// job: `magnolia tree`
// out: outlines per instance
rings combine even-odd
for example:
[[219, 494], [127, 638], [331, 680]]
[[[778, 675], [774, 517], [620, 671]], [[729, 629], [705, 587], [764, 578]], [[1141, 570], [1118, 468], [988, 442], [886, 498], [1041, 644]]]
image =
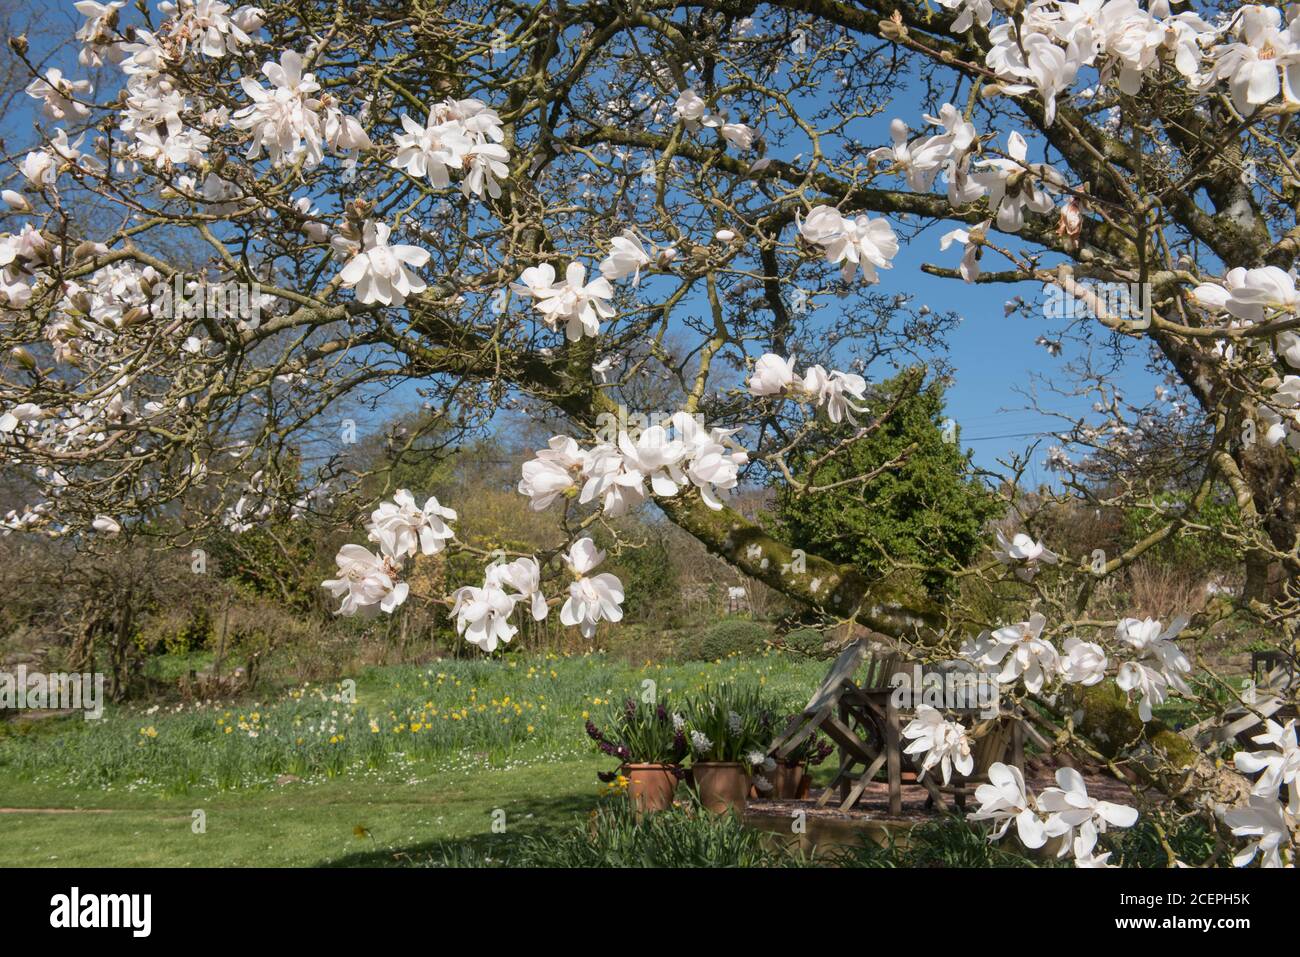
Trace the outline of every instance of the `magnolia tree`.
[[[1262, 724], [1256, 751], [1197, 744], [1154, 719], [1153, 708], [1184, 695], [1211, 726], [1257, 703], [1214, 675], [1194, 685], [1187, 643], [1233, 613], [1290, 643], [1300, 611], [1300, 344], [1296, 286], [1300, 21], [1293, 9], [1103, 0], [867, 0], [296, 3], [234, 8], [215, 0], [81, 2], [74, 58], [55, 68], [20, 35], [8, 44], [29, 73], [35, 137], [7, 176], [8, 233], [0, 238], [0, 447], [27, 500], [4, 519], [7, 532], [96, 540], [251, 529], [274, 517], [308, 520], [360, 477], [346, 454], [361, 403], [423, 402], [420, 434], [467, 435], [512, 408], [553, 424], [555, 436], [523, 466], [518, 491], [555, 520], [562, 547], [482, 557], [482, 583], [440, 596], [461, 635], [489, 653], [513, 638], [520, 615], [554, 615], [586, 636], [621, 617], [625, 592], [591, 537], [607, 520], [649, 503], [741, 571], [828, 617], [885, 633], [926, 655], [989, 670], [1050, 746], [1106, 766], [1133, 786], [1131, 805], [1095, 801], [1073, 770], [1035, 797], [1015, 770], [996, 764], [974, 815], [1036, 848], [1052, 838], [1081, 864], [1105, 864], [1104, 832], [1148, 815], [1160, 833], [1198, 817], [1220, 838], [1213, 861], [1295, 863], [1300, 786], [1295, 722]], [[883, 364], [938, 358], [954, 316], [931, 313], [884, 274], [909, 242], [938, 282], [1045, 286], [1058, 305], [1049, 352], [1068, 336], [1136, 355], [1166, 381], [1145, 405], [1123, 397], [1102, 369], [1076, 365], [1073, 389], [1094, 397], [1094, 413], [1063, 423], [1049, 463], [1062, 472], [1052, 494], [1097, 506], [1146, 509], [1151, 530], [1118, 554], [1069, 554], [1069, 543], [1037, 541], [1030, 502], [1011, 492], [1026, 531], [989, 542], [991, 558], [960, 574], [1016, 588], [1024, 622], [993, 621], [960, 599], [921, 598], [789, 545], [727, 505], [739, 484], [787, 480], [808, 496], [831, 490], [796, 478], [788, 462], [816, 436], [828, 457], [888, 419], [862, 376]], [[344, 615], [393, 613], [409, 599], [409, 574], [422, 557], [461, 548], [454, 505], [400, 491], [371, 508], [366, 541], [342, 547], [330, 589]], [[1228, 542], [1246, 574], [1242, 593], [1174, 624], [1094, 614], [1100, 587], [1160, 543], [1191, 535]], [[909, 749], [932, 775], [969, 771], [973, 728], [924, 708], [908, 728]], [[1235, 504], [1232, 520], [1210, 528], [1201, 509], [1225, 488]], [[1172, 509], [1159, 497], [1175, 480], [1190, 492]]]

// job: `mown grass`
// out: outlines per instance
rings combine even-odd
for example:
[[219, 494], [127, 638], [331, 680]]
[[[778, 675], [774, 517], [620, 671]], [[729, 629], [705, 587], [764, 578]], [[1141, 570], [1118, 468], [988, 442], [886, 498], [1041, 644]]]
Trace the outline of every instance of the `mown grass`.
[[[595, 772], [612, 768], [610, 759], [596, 754], [582, 730], [585, 717], [641, 691], [653, 680], [660, 695], [679, 696], [721, 679], [754, 681], [795, 710], [820, 679], [825, 665], [773, 655], [708, 663], [633, 665], [596, 655], [510, 659], [504, 661], [447, 661], [428, 666], [369, 669], [350, 681], [291, 688], [273, 699], [180, 706], [107, 708], [103, 720], [88, 722], [77, 716], [0, 727], [0, 806], [75, 813], [0, 813], [0, 866], [43, 864], [81, 865], [376, 864], [425, 863], [434, 845], [494, 838], [493, 812], [505, 811], [507, 841], [569, 828], [595, 805], [600, 788]], [[195, 810], [205, 813], [206, 833], [193, 833]]]

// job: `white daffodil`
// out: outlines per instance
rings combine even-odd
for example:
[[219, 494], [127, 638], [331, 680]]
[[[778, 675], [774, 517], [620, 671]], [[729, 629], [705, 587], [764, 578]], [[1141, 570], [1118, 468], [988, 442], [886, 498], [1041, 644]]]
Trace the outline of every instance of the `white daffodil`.
[[1046, 816], [1045, 828], [1049, 836], [1068, 835], [1068, 843], [1062, 843], [1061, 856], [1073, 849], [1079, 857], [1090, 858], [1095, 847], [1098, 834], [1106, 831], [1108, 826], [1127, 828], [1137, 821], [1138, 813], [1135, 808], [1095, 799], [1088, 796], [1084, 779], [1075, 768], [1059, 768], [1056, 773], [1057, 787], [1044, 789], [1038, 796], [1037, 806]]
[[999, 529], [996, 536], [999, 547], [997, 558], [1002, 563], [1014, 567], [1016, 576], [1026, 582], [1031, 581], [1037, 572], [1039, 562], [1056, 565], [1059, 559], [1057, 555], [1025, 533], [1018, 533], [1009, 541]]
[[1027, 690], [1037, 694], [1058, 669], [1058, 655], [1052, 643], [1039, 637], [1046, 623], [1045, 616], [1036, 613], [1028, 621], [1004, 627], [980, 636], [976, 641], [972, 650], [978, 662], [990, 666], [1003, 665], [997, 679], [1004, 684], [1022, 679]]
[[372, 541], [378, 542], [384, 554], [397, 558], [414, 555], [418, 549], [425, 555], [436, 554], [444, 549], [446, 541], [454, 537], [454, 532], [445, 522], [458, 519], [455, 510], [441, 506], [436, 497], [430, 496], [422, 508], [417, 507], [410, 491], [400, 488], [395, 494], [393, 502], [383, 502], [372, 514], [369, 536]]
[[589, 538], [583, 538], [573, 544], [564, 559], [576, 579], [570, 586], [570, 596], [561, 609], [561, 622], [567, 626], [578, 626], [585, 639], [594, 637], [597, 624], [602, 620], [617, 622], [623, 618], [621, 604], [624, 599], [623, 585], [617, 577], [609, 573], [587, 574], [604, 560], [606, 554], [599, 550]]
[[1059, 662], [1059, 674], [1068, 683], [1090, 686], [1097, 684], [1104, 678], [1108, 662], [1107, 656], [1100, 645], [1074, 637], [1066, 638], [1063, 647], [1064, 653]]
[[1014, 820], [1019, 838], [1026, 847], [1032, 849], [1042, 847], [1048, 836], [1043, 823], [1036, 811], [1033, 799], [1026, 789], [1023, 777], [1018, 768], [996, 761], [988, 768], [989, 783], [980, 785], [976, 790], [975, 796], [981, 807], [968, 815], [968, 820], [975, 821], [990, 820], [995, 827], [990, 836], [991, 840], [1001, 839]]
[[1237, 769], [1246, 774], [1263, 772], [1255, 783], [1252, 793], [1266, 797], [1276, 797], [1281, 787], [1286, 786], [1289, 791], [1288, 811], [1293, 815], [1300, 815], [1300, 746], [1297, 742], [1296, 720], [1292, 719], [1284, 726], [1270, 719], [1266, 723], [1266, 731], [1252, 738], [1256, 743], [1273, 745], [1277, 750], [1264, 750], [1253, 752], [1238, 751], [1234, 756], [1234, 763]]
[[388, 245], [391, 229], [386, 223], [370, 221], [364, 229], [364, 247], [349, 261], [340, 274], [343, 285], [356, 288], [358, 301], [367, 304], [402, 305], [407, 297], [424, 291], [427, 287], [418, 275], [408, 272], [406, 267], [420, 268], [430, 260], [430, 254], [427, 250], [411, 245]]
[[323, 586], [335, 596], [344, 598], [338, 612], [345, 617], [360, 613], [365, 617], [381, 610], [389, 614], [407, 599], [409, 587], [406, 582], [397, 583], [400, 568], [393, 559], [376, 555], [361, 545], [347, 544], [342, 546], [336, 556], [339, 578], [323, 582]]
[[941, 770], [943, 784], [947, 785], [954, 767], [960, 775], [967, 776], [973, 771], [974, 763], [970, 741], [963, 726], [958, 722], [946, 720], [939, 711], [931, 706], [922, 704], [916, 708], [916, 717], [902, 729], [902, 735], [913, 742], [903, 752], [910, 755], [925, 755], [920, 770], [921, 777], [937, 764]]

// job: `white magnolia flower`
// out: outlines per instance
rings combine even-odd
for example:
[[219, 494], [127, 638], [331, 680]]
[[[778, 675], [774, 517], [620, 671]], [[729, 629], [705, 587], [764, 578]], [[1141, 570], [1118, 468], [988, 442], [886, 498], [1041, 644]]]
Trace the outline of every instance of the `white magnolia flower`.
[[1270, 103], [1281, 93], [1287, 104], [1300, 104], [1300, 51], [1297, 47], [1297, 32], [1300, 28], [1293, 20], [1288, 29], [1282, 29], [1282, 12], [1277, 8], [1258, 5], [1243, 6], [1235, 19], [1237, 41], [1214, 48], [1214, 62], [1206, 78], [1208, 82], [1227, 81], [1234, 105], [1243, 116], [1249, 116], [1260, 106]]
[[[1106, 831], [1108, 826], [1127, 828], [1136, 822], [1139, 814], [1135, 808], [1089, 798], [1083, 776], [1074, 768], [1060, 768], [1055, 774], [1058, 787], [1045, 789], [1038, 797], [1037, 807], [1047, 815], [1045, 829], [1050, 836], [1067, 835], [1077, 856], [1089, 859], [1096, 845], [1098, 834]], [[1064, 856], [1072, 847], [1063, 843], [1060, 856]]]
[[26, 88], [26, 93], [31, 97], [42, 101], [42, 114], [48, 121], [81, 121], [90, 117], [90, 108], [76, 99], [89, 97], [93, 88], [91, 82], [84, 80], [71, 81], [64, 77], [61, 70], [53, 68], [47, 70], [44, 77], [33, 80]]
[[634, 442], [627, 431], [620, 431], [618, 438], [618, 446], [623, 462], [623, 483], [630, 485], [634, 477], [649, 481], [651, 489], [656, 496], [674, 497], [686, 480], [680, 467], [686, 453], [685, 445], [676, 438], [670, 439], [668, 431], [661, 426], [655, 425], [641, 430]]
[[904, 175], [909, 186], [913, 191], [928, 192], [938, 174], [948, 161], [953, 149], [952, 139], [944, 135], [921, 137], [909, 143], [909, 126], [899, 118], [890, 123], [892, 146], [874, 149], [868, 155], [868, 159], [874, 161], [892, 161], [895, 170]]
[[986, 28], [992, 18], [993, 8], [991, 0], [939, 0], [941, 5], [950, 10], [959, 9], [960, 13], [952, 24], [952, 31], [959, 33], [967, 32], [974, 23]]
[[365, 225], [363, 249], [352, 258], [340, 273], [344, 286], [356, 288], [358, 301], [367, 304], [402, 305], [407, 297], [424, 291], [428, 287], [419, 276], [407, 271], [406, 267], [420, 268], [430, 260], [430, 254], [427, 250], [411, 245], [389, 245], [390, 228], [386, 223], [370, 221]]
[[913, 742], [903, 752], [912, 755], [925, 754], [920, 771], [921, 777], [937, 764], [941, 769], [943, 784], [948, 785], [953, 767], [963, 776], [970, 775], [974, 767], [974, 761], [966, 729], [958, 722], [946, 720], [939, 711], [931, 706], [922, 704], [916, 708], [916, 717], [902, 729], [902, 735]]
[[593, 575], [587, 574], [604, 560], [606, 554], [599, 550], [588, 537], [574, 542], [564, 560], [576, 579], [570, 586], [570, 596], [561, 609], [561, 622], [567, 626], [578, 626], [584, 637], [593, 638], [599, 621], [619, 622], [623, 616], [621, 605], [624, 598], [623, 586], [617, 577], [608, 573]]
[[997, 679], [1004, 684], [1021, 678], [1030, 693], [1038, 693], [1044, 685], [1058, 671], [1058, 655], [1051, 643], [1040, 636], [1046, 622], [1044, 616], [1036, 613], [1028, 621], [1004, 627], [978, 637], [972, 651], [978, 662], [990, 666], [1003, 665]]
[[404, 582], [398, 583], [399, 566], [391, 559], [376, 555], [361, 545], [347, 544], [342, 546], [336, 556], [339, 577], [322, 583], [335, 597], [344, 597], [338, 613], [345, 616], [358, 614], [371, 615], [381, 610], [389, 614], [406, 599], [410, 587]]
[[1191, 662], [1172, 640], [1187, 626], [1188, 618], [1180, 616], [1166, 629], [1162, 629], [1161, 622], [1149, 618], [1141, 620], [1130, 618], [1122, 619], [1117, 626], [1116, 637], [1137, 651], [1140, 658], [1154, 661], [1162, 682], [1154, 682], [1145, 674], [1139, 675], [1130, 668], [1126, 680], [1134, 683], [1134, 687], [1154, 691], [1149, 700], [1152, 705], [1163, 702], [1163, 693], [1165, 684], [1184, 696], [1193, 694], [1183, 676], [1192, 672]]
[[702, 499], [708, 507], [717, 510], [722, 508], [720, 493], [726, 493], [737, 486], [740, 467], [750, 461], [745, 450], [727, 446], [726, 441], [736, 430], [711, 429], [706, 431], [693, 416], [679, 411], [672, 419], [675, 430], [683, 446], [685, 462], [684, 474], [699, 490]]
[[611, 249], [607, 257], [600, 263], [600, 272], [605, 279], [615, 281], [624, 278], [629, 275], [633, 275], [633, 286], [639, 285], [640, 269], [651, 262], [651, 258], [635, 233], [626, 229], [623, 234], [611, 240]]
[[613, 288], [603, 276], [587, 284], [585, 266], [577, 261], [567, 266], [565, 282], [555, 284], [555, 271], [548, 263], [526, 269], [515, 286], [516, 291], [533, 298], [535, 307], [551, 330], [556, 330], [561, 322], [565, 323], [566, 339], [574, 342], [585, 336], [598, 336], [601, 320], [612, 318], [615, 314], [611, 305], [604, 301], [613, 297]]
[[486, 579], [487, 586], [507, 585], [517, 590], [519, 600], [527, 599], [530, 603], [530, 611], [534, 619], [540, 621], [547, 617], [549, 609], [545, 598], [540, 589], [541, 568], [535, 558], [530, 556], [520, 558], [508, 563], [502, 562], [489, 567]]
[[1029, 535], [1017, 532], [1009, 542], [1000, 529], [996, 534], [999, 550], [996, 556], [1001, 563], [1015, 567], [1016, 576], [1026, 582], [1031, 581], [1038, 570], [1038, 562], [1055, 565], [1059, 559], [1056, 554], [1049, 550], [1040, 542], [1035, 542]]
[[1022, 774], [1017, 767], [998, 762], [989, 766], [989, 783], [980, 785], [976, 790], [975, 797], [982, 804], [976, 811], [969, 814], [968, 819], [973, 821], [988, 820], [994, 822], [994, 829], [990, 836], [992, 840], [1000, 839], [1014, 820], [1020, 841], [1029, 849], [1042, 847], [1048, 836], [1044, 824], [1037, 814], [1032, 796], [1027, 792]]
[[519, 597], [507, 594], [499, 584], [485, 584], [484, 587], [465, 586], [455, 592], [452, 613], [456, 618], [457, 633], [486, 652], [491, 654], [501, 644], [507, 644], [518, 631], [509, 621]]
[[1107, 656], [1100, 645], [1073, 637], [1065, 640], [1063, 647], [1064, 653], [1059, 662], [1059, 674], [1068, 683], [1090, 686], [1097, 684], [1104, 678], [1108, 662]]
[[1287, 272], [1273, 265], [1254, 269], [1235, 267], [1225, 275], [1223, 284], [1205, 283], [1194, 288], [1193, 295], [1199, 304], [1211, 309], [1225, 310], [1233, 316], [1248, 322], [1260, 322], [1266, 318], [1266, 311], [1293, 313], [1300, 307], [1300, 295], [1297, 291], [1294, 278]]
[[450, 170], [462, 168], [463, 162], [473, 145], [460, 124], [454, 121], [440, 122], [436, 119], [436, 111], [431, 111], [426, 125], [421, 125], [404, 113], [400, 117], [405, 132], [394, 137], [398, 150], [389, 165], [403, 170], [416, 179], [426, 178], [434, 188], [443, 189], [450, 185]]
[[721, 124], [718, 128], [721, 135], [730, 144], [746, 151], [752, 147], [755, 135], [753, 129], [745, 124], [728, 122]]
[[1140, 697], [1139, 708], [1139, 715], [1143, 721], [1151, 721], [1153, 713], [1153, 708], [1164, 703], [1168, 693], [1168, 681], [1161, 671], [1142, 662], [1126, 662], [1121, 665], [1116, 678], [1117, 685], [1126, 692], [1136, 691]]
[[980, 275], [981, 244], [986, 230], [991, 224], [991, 220], [987, 220], [970, 230], [958, 227], [940, 236], [940, 249], [946, 251], [954, 241], [963, 246], [963, 254], [959, 266], [959, 272], [965, 282], [974, 282]]
[[988, 192], [989, 209], [996, 210], [996, 219], [999, 229], [1005, 232], [1017, 232], [1023, 227], [1025, 211], [1047, 213], [1055, 209], [1055, 203], [1044, 187], [1048, 184], [1060, 187], [1062, 178], [1050, 166], [1026, 163], [1028, 144], [1020, 133], [1012, 132], [1008, 138], [1008, 158], [996, 157], [979, 161], [978, 170], [972, 174], [973, 180]]
[[850, 282], [859, 268], [869, 283], [878, 281], [877, 268], [891, 268], [893, 259], [899, 251], [898, 239], [885, 219], [871, 219], [863, 214], [851, 219], [843, 216], [833, 207], [823, 205], [812, 208], [806, 218], [798, 223], [798, 229], [805, 239], [823, 248], [828, 262], [842, 264], [841, 272], [844, 282]]
[[252, 101], [251, 105], [236, 112], [231, 118], [231, 126], [249, 130], [252, 138], [247, 155], [249, 159], [257, 159], [265, 147], [274, 165], [292, 164], [302, 159], [306, 168], [315, 168], [324, 158], [325, 131], [319, 111], [322, 102], [312, 95], [321, 91], [313, 73], [302, 73], [303, 56], [295, 51], [287, 50], [282, 53], [279, 63], [265, 62], [261, 71], [273, 86], [268, 89], [249, 76], [242, 77], [240, 84], [244, 92]]
[[799, 391], [818, 406], [825, 405], [830, 420], [837, 424], [846, 417], [850, 423], [857, 424], [852, 412], [866, 412], [866, 406], [855, 404], [849, 397], [862, 401], [865, 397], [866, 382], [864, 378], [855, 374], [845, 373], [837, 370], [828, 372], [819, 364], [806, 369], [799, 381]]
[[549, 440], [547, 449], [536, 451], [535, 458], [522, 465], [522, 478], [518, 486], [519, 493], [530, 497], [532, 510], [541, 511], [548, 507], [556, 497], [576, 488], [578, 479], [587, 466], [588, 456], [571, 437], [555, 436]]
[[44, 413], [41, 407], [33, 403], [21, 403], [14, 406], [7, 411], [0, 415], [0, 433], [11, 433], [17, 430], [19, 424], [35, 422], [40, 419]]
[[689, 87], [679, 95], [674, 106], [674, 114], [690, 129], [698, 129], [708, 112], [707, 103]]
[[1224, 820], [1232, 830], [1234, 836], [1255, 839], [1233, 857], [1233, 864], [1238, 867], [1246, 867], [1258, 854], [1261, 859], [1261, 866], [1267, 868], [1280, 868], [1288, 865], [1283, 856], [1283, 849], [1289, 850], [1292, 839], [1293, 822], [1288, 820], [1283, 806], [1278, 800], [1251, 793], [1247, 807], [1228, 810], [1224, 813]]
[[773, 353], [766, 353], [756, 361], [753, 373], [748, 382], [748, 390], [752, 396], [761, 397], [776, 395], [789, 392], [798, 387], [799, 379], [794, 370], [795, 356], [785, 359]]
[[1277, 797], [1280, 787], [1287, 786], [1289, 790], [1288, 812], [1294, 815], [1300, 815], [1300, 746], [1297, 742], [1296, 720], [1292, 719], [1284, 726], [1270, 719], [1266, 723], [1266, 731], [1252, 738], [1256, 743], [1273, 745], [1277, 750], [1264, 750], [1253, 752], [1238, 751], [1234, 756], [1234, 763], [1237, 769], [1246, 774], [1262, 773], [1251, 792], [1264, 797]]
[[454, 537], [454, 531], [446, 524], [446, 520], [456, 520], [457, 514], [454, 510], [441, 506], [436, 497], [430, 496], [422, 508], [417, 507], [410, 491], [400, 488], [395, 494], [393, 502], [384, 502], [372, 513], [369, 539], [379, 543], [384, 554], [396, 558], [415, 555], [417, 549], [425, 555], [436, 554], [444, 549], [446, 541]]
[[1083, 62], [1083, 53], [1077, 47], [1065, 48], [1057, 45], [1052, 38], [1042, 33], [1021, 31], [1013, 24], [1000, 24], [988, 32], [992, 45], [986, 56], [986, 64], [1001, 77], [1028, 82], [1003, 85], [1005, 93], [1016, 95], [1036, 90], [1044, 101], [1044, 124], [1051, 126], [1056, 115], [1056, 96], [1072, 85]]

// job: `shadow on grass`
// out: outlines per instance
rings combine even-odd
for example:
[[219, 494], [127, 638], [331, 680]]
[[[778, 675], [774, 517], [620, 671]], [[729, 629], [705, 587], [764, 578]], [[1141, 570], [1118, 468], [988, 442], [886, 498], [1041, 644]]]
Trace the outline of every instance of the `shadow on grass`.
[[361, 851], [317, 862], [314, 866], [359, 868], [370, 867], [492, 867], [507, 864], [513, 849], [521, 838], [554, 836], [575, 829], [597, 804], [596, 795], [566, 795], [532, 799], [512, 800], [505, 808], [507, 830], [503, 833], [484, 832], [457, 838], [443, 838], [403, 846]]

